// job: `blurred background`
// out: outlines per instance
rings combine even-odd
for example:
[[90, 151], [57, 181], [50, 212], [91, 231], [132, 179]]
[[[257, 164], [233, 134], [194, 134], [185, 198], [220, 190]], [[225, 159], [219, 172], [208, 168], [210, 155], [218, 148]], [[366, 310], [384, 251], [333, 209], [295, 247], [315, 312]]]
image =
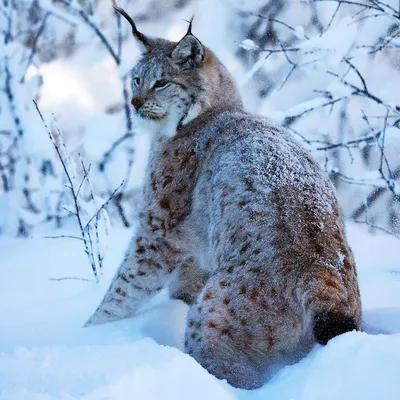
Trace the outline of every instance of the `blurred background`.
[[[186, 33], [188, 19], [195, 13], [193, 33], [223, 61], [236, 80], [248, 111], [268, 117], [286, 127], [317, 158], [336, 186], [345, 217], [371, 230], [378, 229], [400, 238], [400, 18], [398, 1], [274, 0], [121, 0], [117, 4], [126, 9], [143, 33], [176, 41]], [[135, 208], [143, 179], [149, 144], [147, 135], [137, 129], [130, 115], [130, 70], [140, 54], [128, 24], [113, 12], [111, 0], [0, 0], [0, 235], [27, 237], [43, 226], [59, 229], [76, 223], [69, 181], [60, 159], [64, 158], [83, 202], [93, 201], [99, 207], [107, 206], [109, 219], [114, 226], [130, 227], [133, 223]], [[81, 194], [79, 181], [90, 177], [90, 189]], [[33, 100], [37, 102], [49, 129], [41, 121]]]

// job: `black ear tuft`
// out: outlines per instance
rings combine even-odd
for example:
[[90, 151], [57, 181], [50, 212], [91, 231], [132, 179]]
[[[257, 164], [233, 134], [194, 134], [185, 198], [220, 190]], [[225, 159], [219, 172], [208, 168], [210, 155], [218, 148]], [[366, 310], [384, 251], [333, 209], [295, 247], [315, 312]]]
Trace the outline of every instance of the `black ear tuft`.
[[187, 22], [188, 22], [189, 26], [188, 24], [188, 29], [186, 35], [192, 34], [192, 27], [193, 21], [195, 17], [195, 15], [193, 14], [189, 21], [184, 20]]
[[135, 23], [131, 17], [129, 16], [125, 10], [117, 6], [115, 0], [112, 0], [114, 10], [128, 21], [132, 28], [132, 32], [134, 37], [137, 39], [142, 51], [146, 52], [150, 49], [152, 42], [152, 40], [140, 32], [138, 30]]
[[204, 59], [204, 48], [200, 41], [190, 33], [185, 35], [181, 40], [176, 46], [171, 55], [172, 59], [180, 66], [185, 69], [191, 69], [196, 67], [202, 63]]

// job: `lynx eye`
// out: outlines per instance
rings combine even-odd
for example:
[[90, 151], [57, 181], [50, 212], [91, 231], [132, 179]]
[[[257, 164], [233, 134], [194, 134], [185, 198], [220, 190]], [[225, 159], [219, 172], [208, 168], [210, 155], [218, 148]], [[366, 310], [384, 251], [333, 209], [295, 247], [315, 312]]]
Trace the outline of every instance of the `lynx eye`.
[[170, 83], [168, 80], [159, 80], [154, 83], [153, 88], [162, 88], [166, 86]]
[[136, 86], [139, 86], [140, 82], [140, 78], [139, 77], [135, 77], [134, 79], [133, 77], [133, 81]]

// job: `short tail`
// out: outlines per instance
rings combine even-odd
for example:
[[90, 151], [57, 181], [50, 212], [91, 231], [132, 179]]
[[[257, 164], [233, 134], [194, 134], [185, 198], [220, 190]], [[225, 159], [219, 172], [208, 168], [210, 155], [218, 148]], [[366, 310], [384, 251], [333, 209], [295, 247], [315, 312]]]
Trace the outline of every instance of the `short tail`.
[[354, 271], [355, 266], [349, 260], [347, 269], [339, 270], [335, 270], [332, 268], [321, 268], [318, 272], [313, 275], [314, 281], [311, 286], [308, 299], [308, 306], [311, 313], [311, 318], [312, 328], [315, 339], [318, 343], [325, 345], [331, 339], [342, 334], [355, 330], [361, 330], [362, 319], [361, 302], [356, 275]]
[[337, 336], [354, 330], [358, 330], [358, 325], [356, 321], [355, 317], [346, 315], [338, 312], [326, 311], [328, 312], [322, 312], [318, 314], [314, 317], [313, 326], [313, 330], [315, 338], [317, 342], [323, 345], [327, 344], [329, 340]]

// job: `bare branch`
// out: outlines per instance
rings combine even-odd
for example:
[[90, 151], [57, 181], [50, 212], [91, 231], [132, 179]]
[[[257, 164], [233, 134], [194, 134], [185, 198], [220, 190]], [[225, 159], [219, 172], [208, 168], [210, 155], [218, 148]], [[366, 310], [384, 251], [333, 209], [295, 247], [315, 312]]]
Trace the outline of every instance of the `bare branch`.
[[77, 15], [83, 19], [83, 20], [97, 36], [106, 48], [111, 56], [114, 60], [117, 65], [121, 64], [120, 63], [120, 59], [117, 53], [113, 48], [111, 44], [100, 29], [94, 22], [88, 14], [82, 9], [77, 8], [73, 6], [70, 1], [66, 0], [57, 0], [61, 3], [67, 7], [70, 12]]
[[73, 280], [77, 280], [85, 282], [94, 282], [91, 280], [86, 278], [74, 277], [64, 277], [62, 278], [49, 278], [50, 281], [58, 281]]
[[58, 239], [62, 238], [75, 239], [81, 241], [83, 241], [84, 240], [80, 237], [68, 235], [59, 235], [57, 236], [44, 236], [45, 239]]
[[124, 185], [125, 181], [122, 181], [120, 185], [114, 190], [110, 196], [101, 206], [98, 210], [89, 220], [83, 229], [86, 230], [94, 218], [96, 218], [100, 212], [104, 209], [113, 198], [119, 189]]
[[[366, 204], [370, 207], [384, 194], [386, 193], [387, 189], [388, 188], [384, 188], [380, 187], [381, 188], [376, 188], [366, 197], [365, 202], [352, 212], [351, 217], [352, 219], [356, 220], [362, 215], [366, 212], [367, 208]], [[392, 175], [392, 179], [396, 180], [400, 178], [400, 166], [399, 166], [393, 171]], [[396, 196], [398, 197], [398, 201], [400, 201], [400, 196]]]
[[382, 232], [386, 234], [394, 237], [398, 239], [400, 239], [400, 235], [394, 232], [382, 227], [372, 223], [368, 221], [357, 220], [353, 220], [353, 222], [360, 224], [366, 225], [371, 228]]

